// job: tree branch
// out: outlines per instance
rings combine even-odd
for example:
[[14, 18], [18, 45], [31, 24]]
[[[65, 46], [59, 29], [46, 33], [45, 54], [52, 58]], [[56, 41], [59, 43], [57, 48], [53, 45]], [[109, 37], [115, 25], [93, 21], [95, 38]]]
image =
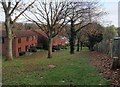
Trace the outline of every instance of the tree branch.
[[6, 15], [7, 11], [7, 7], [6, 2], [2, 1], [1, 3], [2, 3], [3, 8], [5, 12]]
[[74, 32], [78, 33], [76, 32], [78, 32], [83, 28], [91, 24], [92, 23], [87, 23], [89, 24], [84, 25]]
[[20, 16], [32, 5], [35, 1], [35, 0], [30, 4], [21, 12], [17, 15], [13, 21], [13, 24], [19, 17]]
[[10, 15], [12, 15], [14, 11], [15, 11], [17, 7], [20, 2], [20, 0], [18, 2], [17, 1], [15, 5], [9, 14]]

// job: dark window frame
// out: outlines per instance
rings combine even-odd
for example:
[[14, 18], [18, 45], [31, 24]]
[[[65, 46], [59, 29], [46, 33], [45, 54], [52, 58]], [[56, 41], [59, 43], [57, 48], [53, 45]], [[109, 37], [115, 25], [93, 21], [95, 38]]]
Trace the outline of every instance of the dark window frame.
[[5, 40], [4, 36], [3, 38], [2, 36], [2, 44], [4, 44]]
[[18, 53], [22, 52], [21, 47], [18, 48]]
[[27, 35], [26, 39], [27, 43], [29, 41], [29, 37]]
[[21, 38], [18, 38], [18, 43], [21, 43]]
[[27, 44], [25, 47], [25, 48], [26, 53], [29, 49], [29, 46]]
[[4, 42], [2, 41], [2, 37], [0, 37], [0, 43]]
[[34, 36], [32, 36], [32, 42], [34, 40]]
[[34, 39], [36, 39], [36, 36], [33, 36]]
[[4, 44], [4, 37], [0, 37], [0, 43], [3, 44]]

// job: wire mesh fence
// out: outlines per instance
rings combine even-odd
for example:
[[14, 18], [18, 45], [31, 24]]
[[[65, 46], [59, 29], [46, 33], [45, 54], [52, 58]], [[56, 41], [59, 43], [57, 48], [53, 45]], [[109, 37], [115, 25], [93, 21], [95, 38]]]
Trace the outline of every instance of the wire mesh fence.
[[116, 57], [120, 58], [120, 37], [117, 37], [111, 40], [103, 41], [99, 43], [94, 46], [95, 51], [96, 51], [107, 54], [112, 57]]

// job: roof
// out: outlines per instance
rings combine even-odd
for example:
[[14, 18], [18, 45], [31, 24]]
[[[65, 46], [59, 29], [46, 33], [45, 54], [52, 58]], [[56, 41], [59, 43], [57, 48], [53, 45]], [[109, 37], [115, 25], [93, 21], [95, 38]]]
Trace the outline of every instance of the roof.
[[33, 31], [39, 35], [41, 35], [47, 38], [48, 38], [45, 32], [39, 29], [34, 29]]
[[57, 36], [53, 38], [53, 46], [62, 45], [64, 45], [68, 43], [68, 39], [65, 37], [59, 37]]
[[[36, 36], [36, 33], [34, 31], [30, 30], [18, 30], [16, 31], [12, 34], [16, 37], [21, 37], [32, 36]], [[6, 37], [7, 35], [6, 36], [6, 31], [3, 30], [1, 31], [0, 32], [2, 32], [2, 37]]]

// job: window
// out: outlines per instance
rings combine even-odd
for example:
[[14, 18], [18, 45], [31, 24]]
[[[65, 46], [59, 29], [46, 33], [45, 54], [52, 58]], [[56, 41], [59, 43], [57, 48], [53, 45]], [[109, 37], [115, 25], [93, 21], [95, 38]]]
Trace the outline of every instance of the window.
[[0, 43], [2, 43], [2, 37], [0, 37]]
[[18, 48], [18, 52], [20, 53], [21, 52], [21, 48], [22, 47]]
[[32, 36], [32, 40], [35, 40], [35, 36]]
[[36, 36], [34, 36], [34, 39], [36, 39]]
[[21, 38], [18, 38], [18, 43], [21, 43]]
[[34, 36], [32, 36], [32, 40], [34, 40]]
[[3, 44], [4, 44], [4, 38], [2, 37], [0, 37], [0, 43]]
[[26, 41], [28, 42], [29, 41], [29, 37], [26, 37]]
[[28, 52], [28, 44], [25, 48], [26, 52]]
[[2, 44], [4, 44], [4, 38], [2, 36]]
[[0, 43], [3, 44], [4, 44], [4, 38], [2, 37], [0, 37]]

